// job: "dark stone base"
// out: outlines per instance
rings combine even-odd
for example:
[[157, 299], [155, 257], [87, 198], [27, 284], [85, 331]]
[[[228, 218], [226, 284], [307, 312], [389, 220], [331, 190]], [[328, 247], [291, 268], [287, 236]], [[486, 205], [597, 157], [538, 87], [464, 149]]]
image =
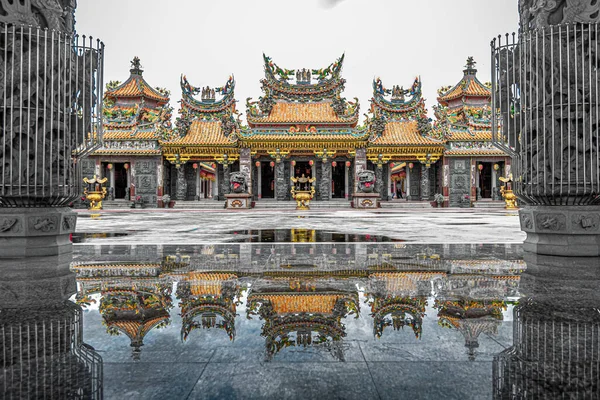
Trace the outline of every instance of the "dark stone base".
[[353, 202], [353, 207], [357, 209], [374, 209], [378, 208], [378, 204], [380, 196], [378, 193], [355, 193], [352, 200]]
[[69, 208], [49, 208], [8, 208], [0, 209], [0, 258], [47, 256], [72, 253], [72, 245], [70, 236], [75, 230], [77, 215]]
[[252, 195], [245, 193], [240, 194], [225, 194], [226, 202], [226, 209], [247, 209], [251, 208], [252, 199]]
[[519, 211], [521, 229], [528, 234], [523, 246], [525, 251], [539, 254], [561, 256], [600, 256], [600, 206], [527, 206]]

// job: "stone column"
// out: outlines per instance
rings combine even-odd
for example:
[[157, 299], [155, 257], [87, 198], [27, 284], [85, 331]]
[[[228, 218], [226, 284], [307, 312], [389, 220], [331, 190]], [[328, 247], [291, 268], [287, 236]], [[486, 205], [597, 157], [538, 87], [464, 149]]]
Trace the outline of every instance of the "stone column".
[[164, 194], [164, 167], [163, 163], [161, 159], [160, 159], [158, 160], [157, 161], [157, 197], [162, 203], [162, 197]]
[[186, 198], [187, 187], [187, 183], [185, 179], [185, 164], [181, 164], [176, 170], [177, 170], [176, 193], [176, 199], [182, 201], [184, 201]]
[[407, 201], [411, 200], [411, 193], [410, 189], [411, 177], [411, 170], [408, 166], [408, 162], [404, 168], [406, 173], [405, 180], [405, 187], [406, 199]]
[[326, 160], [321, 163], [322, 169], [321, 175], [321, 179], [318, 183], [319, 187], [319, 200], [324, 201], [329, 201], [331, 198], [331, 161]]
[[230, 181], [231, 167], [226, 165], [223, 165], [223, 179], [220, 184], [221, 188], [221, 191], [223, 195], [231, 193], [230, 192]]
[[251, 170], [252, 172], [252, 162], [249, 148], [242, 148], [240, 151], [240, 157], [239, 161], [240, 171], [246, 175], [248, 191], [249, 194], [253, 194], [252, 175]]
[[276, 200], [280, 201], [284, 201], [286, 198], [288, 187], [288, 182], [286, 182], [284, 161], [279, 161], [281, 162], [276, 162], [275, 167], [275, 196]]
[[430, 171], [430, 166], [422, 163], [421, 168], [421, 201], [429, 201], [430, 197], [430, 179], [429, 175]]
[[349, 197], [349, 179], [348, 175], [349, 171], [349, 169], [345, 164], [344, 169], [344, 185], [345, 183], [344, 195], [345, 199], [348, 199]]
[[262, 198], [262, 164], [261, 162], [257, 168], [256, 167], [257, 173], [257, 191], [258, 195], [257, 198], [260, 199]]
[[354, 182], [353, 193], [357, 193], [358, 189], [358, 182], [357, 175], [362, 171], [367, 169], [366, 149], [361, 148], [356, 150], [355, 160], [354, 165]]
[[376, 166], [375, 171], [376, 178], [375, 191], [379, 194], [382, 199], [385, 199], [384, 187], [383, 176], [383, 166]]

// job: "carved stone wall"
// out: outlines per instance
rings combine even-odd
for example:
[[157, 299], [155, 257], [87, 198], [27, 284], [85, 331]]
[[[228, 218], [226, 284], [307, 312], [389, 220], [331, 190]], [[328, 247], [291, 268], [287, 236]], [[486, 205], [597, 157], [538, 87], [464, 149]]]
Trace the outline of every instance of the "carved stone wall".
[[331, 173], [332, 175], [331, 167], [331, 163], [328, 161], [324, 162], [321, 162], [321, 176], [318, 181], [319, 193], [318, 200], [325, 201], [329, 201], [331, 197]]
[[20, 25], [30, 25], [71, 34], [74, 32], [75, 21], [74, 16], [76, 5], [76, 0], [57, 0], [53, 1], [35, 0], [16, 1], [0, 0], [0, 23]]
[[450, 173], [449, 194], [449, 202], [451, 207], [459, 207], [464, 205], [462, 200], [464, 196], [470, 194], [470, 160], [467, 158], [451, 158], [449, 164]]
[[535, 29], [566, 23], [596, 23], [600, 22], [600, 2], [593, 0], [553, 0], [549, 1], [535, 0], [520, 0], [519, 5], [521, 28], [522, 30]]
[[[286, 181], [285, 166], [284, 161], [275, 164], [275, 181], [276, 199], [282, 201], [286, 200], [286, 197], [289, 190], [289, 178]], [[289, 171], [287, 176], [289, 177]]]
[[421, 165], [421, 179], [420, 183], [421, 195], [420, 199], [423, 201], [426, 201], [430, 199], [430, 168], [428, 168], [424, 165]]
[[228, 168], [223, 167], [223, 178], [220, 182], [220, 190], [223, 195], [228, 194], [231, 192], [230, 184], [231, 166], [227, 167]]
[[142, 197], [144, 203], [149, 206], [154, 207], [157, 205], [157, 164], [162, 161], [159, 159], [139, 159], [135, 161], [135, 176], [134, 180], [135, 188], [135, 195]]
[[385, 194], [386, 190], [384, 189], [383, 168], [375, 167], [375, 174], [376, 178], [375, 187], [375, 191], [380, 195], [382, 199]]
[[185, 177], [185, 172], [184, 165], [181, 165], [180, 167], [176, 169], [177, 178], [176, 179], [176, 199], [182, 201], [186, 200], [187, 185]]

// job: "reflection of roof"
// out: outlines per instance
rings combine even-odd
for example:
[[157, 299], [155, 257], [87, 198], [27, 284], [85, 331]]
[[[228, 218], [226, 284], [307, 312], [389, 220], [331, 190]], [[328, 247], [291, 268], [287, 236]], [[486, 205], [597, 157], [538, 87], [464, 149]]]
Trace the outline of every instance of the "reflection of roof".
[[108, 321], [107, 324], [120, 330], [128, 336], [131, 340], [138, 339], [143, 339], [148, 332], [157, 325], [164, 320], [168, 319], [168, 314], [162, 315], [146, 320], [142, 321], [138, 320], [116, 320]]
[[446, 275], [445, 273], [437, 272], [383, 272], [379, 273], [375, 273], [371, 274], [371, 278], [385, 282], [385, 293], [399, 293], [416, 290], [417, 288], [416, 283], [422, 281], [429, 281], [438, 276]]
[[227, 137], [223, 134], [220, 121], [208, 121], [194, 120], [191, 124], [189, 130], [185, 136], [171, 142], [165, 142], [160, 144], [167, 145], [171, 144], [174, 145], [235, 145], [236, 140], [232, 137]]
[[348, 297], [347, 295], [341, 294], [261, 294], [257, 295], [262, 299], [271, 301], [274, 311], [279, 314], [294, 313], [314, 313], [327, 314], [332, 313], [336, 302], [340, 299]]
[[220, 296], [222, 291], [222, 282], [228, 280], [235, 279], [237, 275], [225, 273], [190, 273], [187, 279], [190, 283], [191, 292], [193, 296], [208, 295]]
[[331, 101], [321, 101], [323, 102], [307, 103], [276, 102], [268, 116], [260, 117], [253, 117], [248, 114], [248, 122], [251, 124], [262, 123], [260, 124], [277, 123], [316, 123], [314, 124], [327, 123], [340, 124], [357, 123], [358, 113], [355, 118], [346, 119], [339, 117], [331, 106]]
[[169, 101], [168, 97], [164, 96], [154, 89], [145, 81], [141, 75], [136, 74], [132, 74], [126, 82], [115, 88], [106, 92], [106, 97], [112, 98], [119, 97], [144, 97], [161, 102], [165, 103]]
[[422, 135], [418, 132], [417, 121], [391, 121], [386, 123], [384, 133], [369, 144], [373, 146], [382, 145], [435, 145], [439, 146], [443, 145], [443, 142]]

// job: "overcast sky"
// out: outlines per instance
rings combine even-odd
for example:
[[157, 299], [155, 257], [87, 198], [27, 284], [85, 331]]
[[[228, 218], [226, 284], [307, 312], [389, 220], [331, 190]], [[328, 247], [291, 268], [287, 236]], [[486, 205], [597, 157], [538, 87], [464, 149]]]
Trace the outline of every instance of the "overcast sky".
[[262, 94], [259, 81], [264, 76], [262, 57], [264, 51], [279, 66], [290, 69], [326, 67], [345, 52], [346, 56], [342, 75], [347, 81], [344, 96], [349, 99], [359, 97], [362, 113], [367, 112], [372, 92], [371, 84], [374, 77], [380, 77], [387, 88], [396, 84], [409, 87], [417, 75], [421, 75], [428, 111], [436, 104], [437, 88], [456, 84], [460, 79], [467, 56], [474, 56], [479, 70], [478, 76], [483, 83], [490, 80], [490, 41], [497, 34], [516, 31], [518, 24], [517, 0], [183, 0], [79, 0], [76, 15], [78, 33], [100, 38], [106, 44], [105, 80], [125, 80], [129, 75], [130, 60], [136, 55], [140, 58], [145, 71], [144, 76], [151, 85], [166, 87], [171, 91], [171, 103], [177, 113], [180, 96], [179, 77], [184, 72], [192, 85], [213, 87], [223, 85], [231, 73], [235, 74], [238, 110], [245, 113], [245, 98], [250, 97], [256, 99]]

